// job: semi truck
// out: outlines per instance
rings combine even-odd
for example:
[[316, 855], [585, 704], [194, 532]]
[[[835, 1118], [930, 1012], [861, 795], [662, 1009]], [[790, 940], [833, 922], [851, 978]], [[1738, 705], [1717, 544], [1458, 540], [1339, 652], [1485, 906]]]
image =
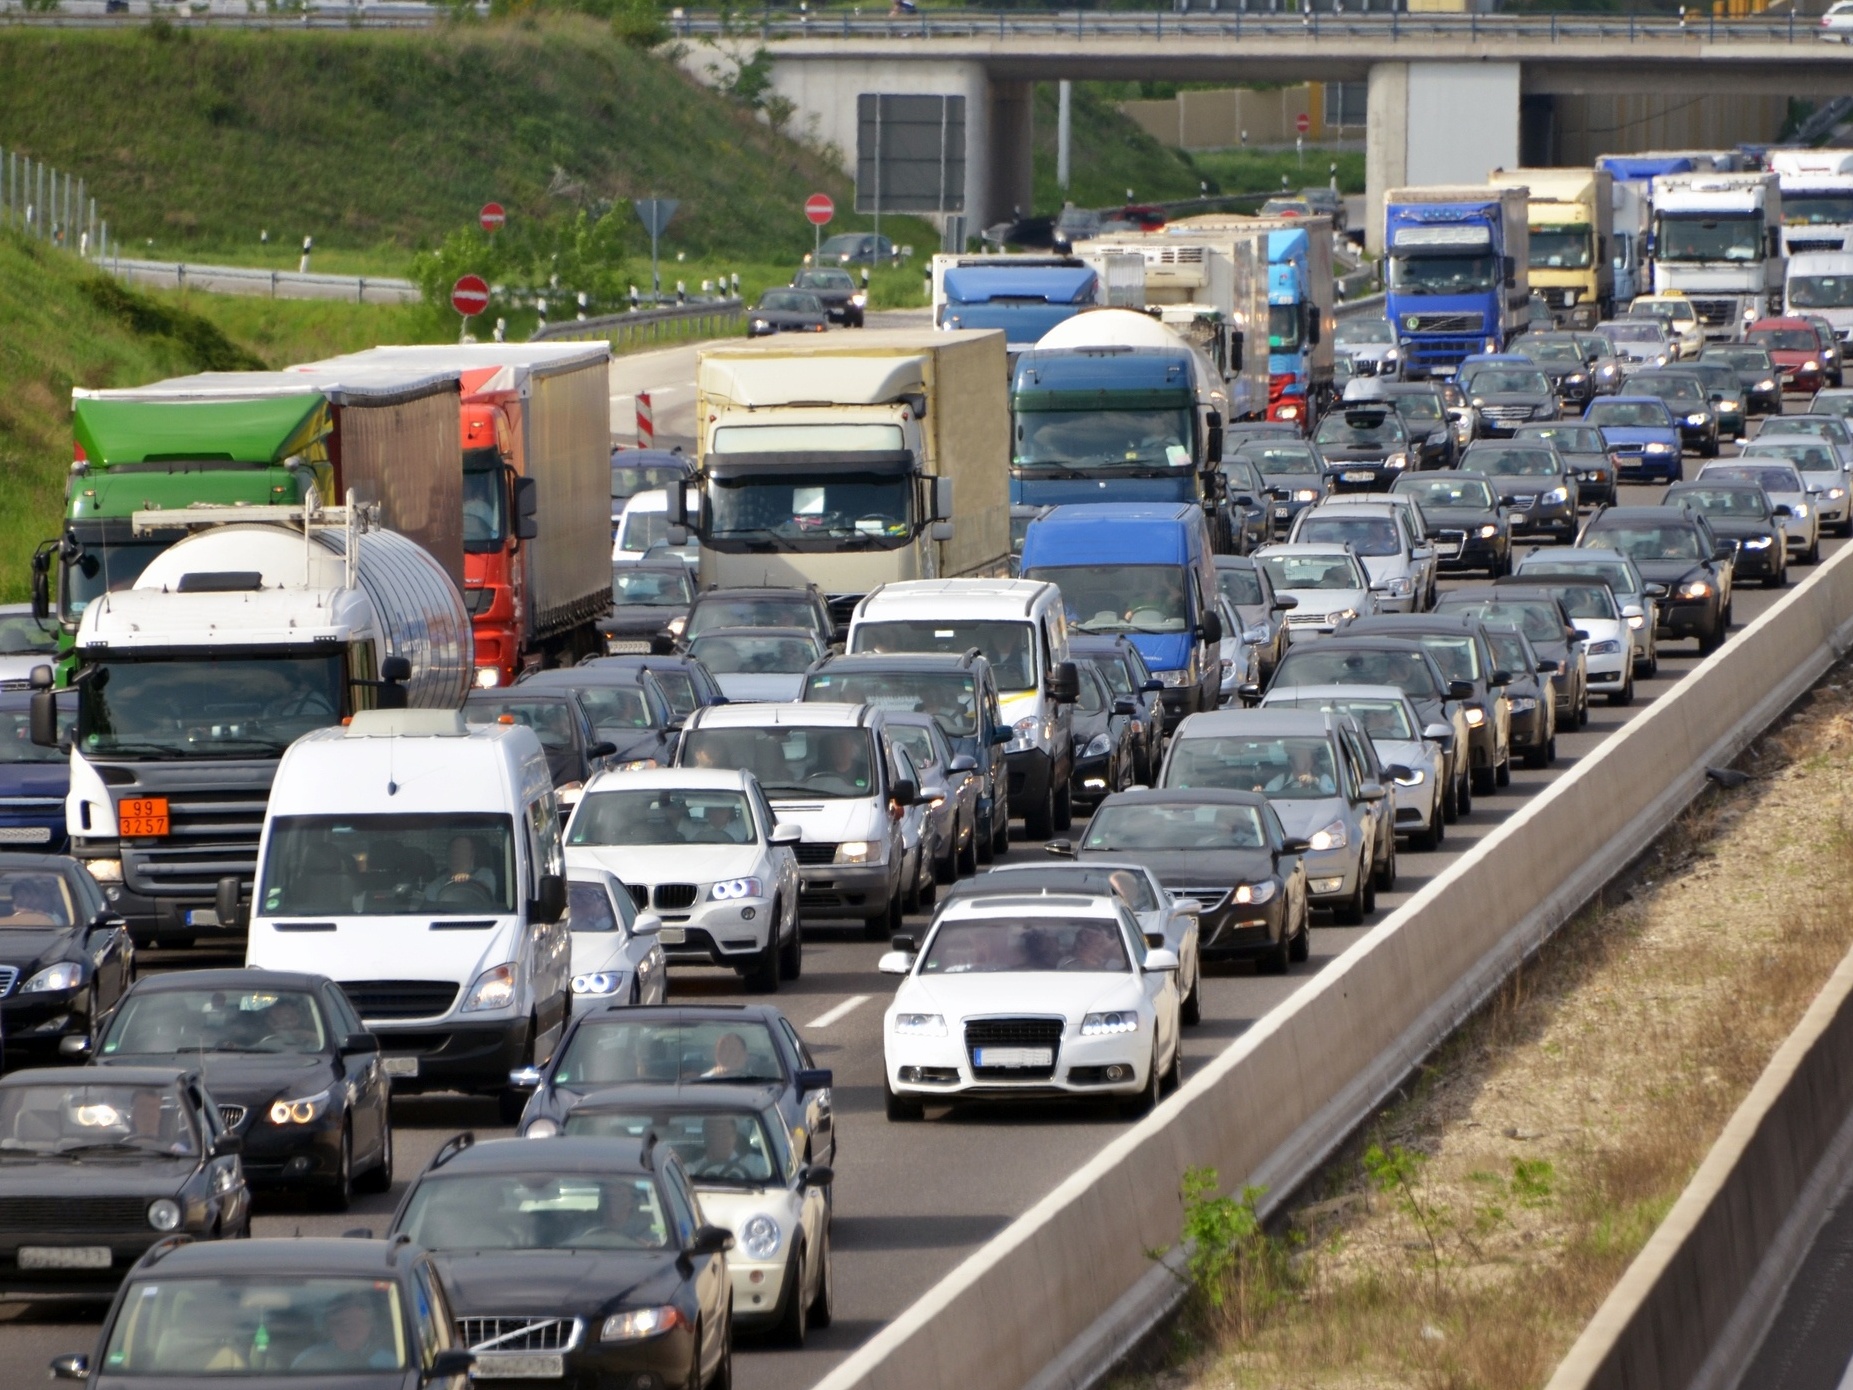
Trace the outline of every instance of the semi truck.
[[604, 650], [597, 624], [612, 604], [607, 504], [610, 470], [609, 405], [609, 347], [603, 343], [488, 343], [451, 346], [381, 347], [311, 366], [334, 373], [376, 369], [457, 373], [462, 386], [461, 417], [463, 590], [475, 627], [475, 685], [482, 688], [511, 684], [523, 670], [570, 663]]
[[1654, 253], [1653, 286], [1656, 295], [1676, 292], [1688, 297], [1709, 341], [1735, 337], [1745, 323], [1781, 311], [1787, 267], [1782, 248], [1783, 206], [1777, 176], [1772, 173], [1700, 173], [1660, 175], [1653, 180]]
[[999, 329], [1005, 333], [1007, 349], [1013, 353], [1030, 347], [1052, 327], [1084, 309], [1097, 306], [1140, 307], [1144, 301], [1144, 260], [1130, 253], [1103, 253], [1067, 255], [939, 254], [932, 260], [933, 323], [943, 330]]
[[1065, 322], [1016, 360], [1010, 401], [1013, 435], [1010, 481], [1010, 502], [1035, 507], [1075, 503], [1195, 503], [1203, 508], [1216, 550], [1233, 549], [1233, 532], [1219, 467], [1228, 399], [1223, 378], [1204, 351], [1149, 315], [1123, 310], [1097, 310]]
[[672, 545], [692, 534], [699, 541], [698, 580], [707, 585], [817, 585], [841, 626], [859, 598], [879, 584], [901, 580], [1002, 575], [1009, 557], [1007, 365], [1003, 331], [890, 330], [859, 333], [851, 342], [832, 336], [710, 346], [699, 352], [696, 368], [699, 462], [692, 486], [667, 490]]
[[1491, 185], [1527, 188], [1528, 254], [1531, 291], [1541, 295], [1555, 326], [1587, 329], [1612, 316], [1615, 299], [1615, 269], [1611, 251], [1614, 211], [1612, 174], [1602, 169], [1527, 168], [1495, 171], [1488, 177]]
[[[186, 535], [152, 558], [128, 588], [109, 590], [84, 608], [75, 638], [77, 707], [66, 818], [72, 844], [138, 942], [178, 946], [202, 937], [235, 938], [242, 914], [226, 901], [221, 880], [236, 878], [248, 898], [272, 778], [283, 752], [297, 737], [371, 707], [460, 709], [472, 674], [470, 621], [461, 593], [446, 568], [410, 538], [378, 527], [379, 508], [355, 503], [325, 510], [313, 494], [304, 506], [187, 508]], [[32, 741], [56, 747], [59, 736], [48, 670], [39, 671], [30, 712]], [[127, 520], [137, 535], [172, 530], [173, 509], [136, 511]]]
[[1784, 251], [1787, 256], [1853, 251], [1853, 149], [1782, 149], [1769, 152], [1769, 166], [1777, 175], [1781, 192]]
[[1402, 348], [1405, 377], [1451, 376], [1467, 355], [1501, 352], [1529, 324], [1530, 304], [1527, 190], [1524, 186], [1436, 186], [1389, 190], [1385, 198], [1386, 313]]

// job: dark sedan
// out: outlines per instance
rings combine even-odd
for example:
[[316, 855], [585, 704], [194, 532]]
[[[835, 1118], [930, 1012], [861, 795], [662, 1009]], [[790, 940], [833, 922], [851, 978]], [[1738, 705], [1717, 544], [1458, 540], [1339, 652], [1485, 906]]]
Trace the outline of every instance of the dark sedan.
[[1139, 708], [1132, 696], [1115, 696], [1093, 662], [1078, 662], [1079, 695], [1072, 712], [1074, 756], [1070, 795], [1075, 805], [1091, 805], [1133, 783], [1135, 733], [1133, 722]]
[[1521, 630], [1503, 625], [1487, 625], [1486, 632], [1496, 660], [1509, 677], [1505, 692], [1511, 712], [1511, 747], [1514, 755], [1522, 756], [1526, 768], [1545, 769], [1556, 760], [1556, 707], [1554, 695], [1555, 663], [1539, 656]]
[[709, 589], [699, 594], [691, 607], [684, 627], [679, 634], [685, 644], [702, 633], [723, 628], [807, 628], [827, 647], [836, 636], [828, 603], [814, 585], [810, 587], [750, 587]]
[[725, 1390], [731, 1383], [732, 1338], [728, 1254], [736, 1242], [729, 1231], [706, 1223], [688, 1176], [672, 1147], [647, 1136], [641, 1143], [616, 1137], [558, 1138], [544, 1144], [509, 1139], [477, 1143], [466, 1133], [447, 1143], [412, 1184], [395, 1215], [390, 1232], [431, 1253], [457, 1326], [474, 1357], [478, 1380], [535, 1379], [576, 1386], [622, 1385], [640, 1390]]
[[1387, 401], [1402, 419], [1412, 445], [1411, 467], [1419, 469], [1448, 469], [1455, 466], [1458, 452], [1443, 393], [1438, 382], [1386, 382], [1379, 386], [1379, 398]]
[[[1235, 552], [1240, 555], [1246, 555], [1266, 542], [1271, 536], [1268, 489], [1265, 481], [1251, 460], [1227, 455], [1220, 464]], [[1016, 550], [1020, 555], [1020, 542]]]
[[1585, 529], [1580, 543], [1611, 548], [1631, 558], [1646, 580], [1667, 586], [1666, 596], [1659, 601], [1659, 636], [1672, 638], [1693, 637], [1706, 655], [1720, 647], [1729, 628], [1735, 545], [1716, 536], [1702, 516], [1690, 511], [1655, 507], [1610, 508], [1594, 517]]
[[1629, 396], [1656, 396], [1665, 401], [1677, 425], [1683, 446], [1707, 458], [1718, 456], [1720, 441], [1719, 419], [1706, 384], [1695, 376], [1673, 367], [1632, 373], [1624, 381], [1622, 392]]
[[105, 1068], [198, 1066], [227, 1132], [241, 1137], [244, 1172], [251, 1186], [309, 1192], [327, 1209], [346, 1210], [354, 1191], [384, 1192], [392, 1186], [393, 1162], [389, 1080], [380, 1068], [378, 1040], [364, 1026], [336, 984], [323, 976], [249, 969], [178, 971], [142, 979], [123, 1001], [94, 1049], [95, 1063]]
[[1493, 437], [1509, 434], [1518, 423], [1554, 420], [1560, 415], [1557, 396], [1547, 375], [1535, 366], [1517, 366], [1499, 362], [1477, 367], [1463, 377], [1462, 386], [1479, 415], [1482, 435]]
[[1578, 520], [1580, 487], [1562, 455], [1547, 441], [1482, 441], [1470, 446], [1462, 460], [1462, 471], [1481, 473], [1497, 492], [1514, 536], [1548, 536], [1567, 545], [1575, 539]]
[[1714, 535], [1736, 544], [1735, 579], [1759, 579], [1765, 587], [1780, 588], [1788, 584], [1786, 527], [1789, 508], [1773, 505], [1763, 488], [1750, 482], [1731, 482], [1713, 476], [1674, 485], [1662, 496], [1663, 505], [1687, 508], [1704, 516]]
[[[1056, 841], [1050, 849], [1081, 859], [1139, 863], [1153, 871], [1174, 897], [1194, 899], [1199, 905], [1199, 949], [1203, 960], [1257, 959], [1265, 969], [1284, 972], [1290, 961], [1305, 961], [1309, 952], [1310, 907], [1303, 856], [1311, 848], [1307, 840], [1288, 838], [1265, 794], [1228, 790], [1137, 790], [1120, 793], [1101, 802], [1077, 842]], [[1214, 833], [1228, 821], [1211, 808], [1245, 808], [1248, 814], [1238, 823], [1253, 825], [1255, 833], [1243, 836]]]
[[477, 690], [466, 697], [464, 712], [467, 722], [479, 725], [506, 723], [532, 726], [546, 755], [556, 791], [577, 790], [617, 752], [616, 745], [598, 738], [586, 710], [569, 690], [540, 690], [522, 686], [505, 691]]
[[1553, 682], [1558, 727], [1573, 729], [1585, 726], [1588, 718], [1587, 656], [1584, 643], [1559, 599], [1546, 588], [1505, 583], [1490, 587], [1475, 587], [1444, 592], [1437, 603], [1437, 613], [1465, 612], [1479, 618], [1483, 624], [1513, 626], [1524, 632], [1539, 657], [1555, 664], [1559, 677]]
[[596, 741], [612, 746], [605, 766], [620, 772], [670, 766], [680, 734], [681, 720], [674, 714], [667, 697], [655, 677], [648, 672], [602, 671], [592, 665], [538, 671], [517, 684], [517, 691], [568, 691], [585, 711], [593, 726]]
[[1316, 428], [1313, 440], [1324, 463], [1327, 487], [1330, 493], [1385, 490], [1411, 465], [1412, 442], [1401, 416], [1386, 403], [1348, 403], [1324, 416]]
[[134, 947], [123, 920], [107, 905], [101, 889], [76, 859], [60, 855], [0, 854], [0, 1037], [4, 1038], [4, 1064], [14, 1066], [51, 1062], [69, 1047], [86, 1044], [93, 1030], [128, 988], [134, 972]]
[[1166, 721], [1162, 698], [1163, 682], [1152, 675], [1136, 645], [1126, 635], [1094, 636], [1076, 634], [1070, 638], [1070, 655], [1078, 662], [1091, 661], [1100, 672], [1115, 700], [1132, 699], [1135, 711], [1129, 716], [1132, 733], [1132, 782], [1149, 783], [1161, 761]]
[[1728, 366], [1735, 373], [1744, 397], [1745, 414], [1780, 414], [1783, 407], [1781, 373], [1767, 347], [1754, 343], [1720, 343], [1707, 345], [1702, 351], [1698, 360], [1702, 363], [1718, 362]]
[[1299, 512], [1323, 499], [1328, 492], [1324, 461], [1319, 450], [1303, 441], [1266, 439], [1249, 441], [1241, 445], [1234, 456], [1250, 463], [1265, 484], [1268, 503], [1270, 534], [1276, 538], [1286, 536]]
[[1617, 465], [1608, 455], [1606, 439], [1597, 427], [1577, 421], [1520, 426], [1514, 433], [1514, 442], [1546, 442], [1556, 448], [1576, 481], [1579, 506], [1612, 505], [1617, 499]]
[[613, 450], [611, 457], [611, 512], [614, 536], [625, 503], [638, 493], [667, 488], [692, 476], [692, 462], [678, 452], [651, 448]]
[[672, 644], [696, 595], [690, 567], [679, 559], [645, 559], [612, 567], [613, 609], [598, 622], [606, 653], [647, 653]]
[[1492, 579], [1510, 571], [1512, 560], [1511, 526], [1493, 483], [1482, 474], [1462, 471], [1442, 471], [1399, 478], [1391, 492], [1415, 497], [1428, 524], [1429, 536], [1435, 547], [1439, 569], [1451, 572], [1482, 570]]
[[1680, 363], [1678, 371], [1698, 379], [1705, 389], [1717, 417], [1720, 436], [1741, 440], [1746, 436], [1748, 414], [1745, 395], [1737, 373], [1725, 363], [1702, 357], [1697, 360]]
[[816, 294], [792, 289], [772, 289], [764, 292], [757, 305], [747, 311], [749, 337], [769, 336], [787, 332], [822, 332], [826, 330], [829, 317], [822, 301]]
[[624, 655], [593, 659], [579, 663], [575, 670], [583, 671], [593, 669], [603, 672], [649, 672], [667, 698], [675, 720], [683, 720], [696, 709], [728, 703], [713, 675], [697, 660], [686, 655], [653, 655]]
[[1532, 360], [1545, 374], [1561, 402], [1580, 411], [1595, 393], [1595, 379], [1588, 360], [1585, 345], [1577, 335], [1569, 333], [1525, 333], [1515, 342], [1515, 350]]
[[791, 280], [791, 287], [814, 295], [821, 301], [830, 320], [851, 327], [864, 327], [867, 293], [847, 271], [830, 268], [800, 270]]
[[[68, 747], [48, 748], [35, 745], [30, 738], [30, 689], [0, 691], [0, 841], [21, 849], [27, 848], [62, 853], [68, 845], [65, 798], [69, 788], [71, 762]], [[67, 740], [76, 716], [76, 691], [64, 691], [55, 696], [61, 733]]]
[[225, 1131], [197, 1073], [168, 1066], [111, 1070], [75, 1066], [27, 1070], [0, 1077], [0, 1146], [7, 1158], [0, 1166], [0, 1297], [58, 1294], [107, 1297], [141, 1256], [164, 1236], [182, 1234], [205, 1240], [248, 1235], [249, 1197], [239, 1160], [240, 1140]]

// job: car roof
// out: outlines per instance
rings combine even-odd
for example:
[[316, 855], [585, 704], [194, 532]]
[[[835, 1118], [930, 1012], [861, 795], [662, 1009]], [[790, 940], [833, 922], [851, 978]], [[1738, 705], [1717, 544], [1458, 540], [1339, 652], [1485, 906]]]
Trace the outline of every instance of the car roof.
[[438, 1163], [419, 1175], [418, 1182], [460, 1174], [533, 1172], [537, 1170], [580, 1174], [603, 1173], [632, 1175], [654, 1171], [645, 1154], [654, 1144], [613, 1136], [582, 1137], [561, 1135], [543, 1140], [520, 1138], [489, 1139], [470, 1143], [447, 1158], [440, 1149]]
[[779, 626], [747, 626], [743, 625], [708, 629], [688, 639], [692, 647], [695, 642], [721, 637], [733, 639], [751, 637], [788, 637], [814, 643], [818, 638], [817, 629], [809, 627]]
[[647, 1106], [653, 1109], [675, 1109], [696, 1112], [734, 1111], [743, 1109], [762, 1110], [776, 1105], [782, 1089], [779, 1085], [757, 1084], [726, 1085], [703, 1081], [687, 1085], [633, 1084], [604, 1087], [587, 1092], [572, 1104], [571, 1113], [621, 1106]]
[[876, 652], [834, 653], [824, 658], [814, 667], [814, 671], [833, 670], [845, 667], [856, 669], [911, 671], [968, 670], [985, 658], [980, 650], [973, 648], [963, 652], [880, 653]]
[[1600, 397], [1590, 402], [1591, 406], [1606, 403], [1626, 403], [1635, 404], [1653, 402], [1665, 407], [1665, 400], [1659, 396], [1648, 394], [1635, 395], [1625, 394], [1617, 394], [1604, 397]]
[[1606, 547], [1577, 546], [1567, 550], [1555, 549], [1549, 550], [1538, 548], [1530, 551], [1519, 559], [1520, 566], [1533, 559], [1561, 562], [1573, 562], [1579, 558], [1596, 559], [1608, 562], [1630, 563], [1628, 557], [1617, 550]]
[[1594, 528], [1609, 520], [1663, 523], [1668, 519], [1666, 510], [1659, 506], [1627, 506], [1608, 508], [1591, 517], [1587, 525]]
[[1340, 632], [1439, 632], [1459, 630], [1470, 633], [1480, 625], [1478, 619], [1470, 615], [1454, 616], [1430, 612], [1417, 614], [1384, 614], [1368, 615], [1352, 619], [1341, 628]]
[[72, 1066], [54, 1066], [22, 1069], [0, 1076], [0, 1088], [33, 1085], [103, 1084], [120, 1085], [173, 1085], [194, 1074], [192, 1069], [174, 1066], [146, 1066], [101, 1068]]
[[665, 1003], [661, 1004], [615, 1005], [595, 1013], [580, 1015], [576, 1022], [592, 1025], [644, 1021], [659, 1025], [687, 1022], [737, 1021], [743, 1019], [769, 1024], [784, 1016], [775, 1005], [748, 1003]]
[[254, 967], [227, 967], [176, 971], [139, 976], [132, 988], [137, 993], [164, 992], [186, 989], [274, 989], [313, 990], [331, 982], [328, 976], [316, 973], [259, 969]]
[[1339, 699], [1364, 699], [1406, 702], [1408, 697], [1398, 686], [1346, 685], [1279, 686], [1270, 688], [1264, 695], [1262, 708], [1268, 708], [1266, 701], [1277, 695], [1291, 695], [1298, 698]]
[[692, 717], [704, 728], [817, 727], [853, 728], [866, 727], [880, 717], [880, 712], [867, 705], [826, 702], [766, 702], [729, 704], [698, 710]]
[[949, 921], [1009, 914], [1052, 917], [1058, 920], [1071, 920], [1077, 916], [1117, 921], [1125, 905], [1115, 893], [1074, 890], [1064, 893], [1039, 893], [1027, 888], [1018, 893], [951, 898], [935, 918], [934, 926]]
[[816, 599], [816, 590], [810, 587], [768, 586], [730, 586], [710, 588], [698, 593], [695, 601], [696, 605], [712, 599], [747, 598], [795, 598], [814, 603]]
[[1193, 737], [1218, 737], [1256, 735], [1324, 735], [1333, 725], [1333, 716], [1321, 711], [1257, 708], [1206, 711], [1187, 716], [1171, 736], [1173, 742]]
[[1299, 542], [1284, 542], [1265, 545], [1254, 554], [1258, 558], [1265, 558], [1275, 555], [1343, 555], [1356, 559], [1355, 552], [1348, 543], [1343, 544], [1328, 542], [1315, 543]]
[[689, 767], [671, 767], [628, 771], [600, 770], [586, 783], [585, 796], [597, 791], [658, 788], [700, 790], [744, 790], [753, 776], [750, 772], [737, 769]]
[[[1296, 644], [1296, 650], [1311, 652], [1335, 650], [1380, 650], [1403, 651], [1429, 657], [1428, 649], [1413, 639], [1381, 634], [1348, 635], [1341, 629], [1332, 636], [1318, 639], [1301, 646]], [[1444, 598], [1449, 592], [1458, 593], [1463, 591], [1443, 591]], [[1287, 657], [1294, 655], [1294, 650], [1289, 650]]]
[[[1268, 798], [1261, 793], [1227, 788], [1155, 788], [1139, 787], [1111, 794], [1101, 802], [1101, 806], [1147, 803], [1162, 804], [1238, 805], [1260, 808], [1269, 805]], [[1312, 715], [1314, 719], [1324, 720], [1324, 715]]]
[[570, 689], [581, 686], [641, 688], [645, 669], [608, 667], [601, 672], [595, 666], [584, 664], [570, 667], [547, 668], [524, 674], [513, 686], [498, 689]]
[[156, 1260], [145, 1260], [136, 1273], [143, 1278], [203, 1277], [219, 1274], [253, 1276], [264, 1274], [352, 1275], [376, 1278], [395, 1268], [399, 1252], [418, 1250], [402, 1241], [331, 1237], [299, 1237], [284, 1239], [195, 1241], [169, 1247]]
[[647, 448], [639, 449], [621, 448], [612, 450], [610, 461], [612, 467], [620, 467], [680, 465], [685, 471], [692, 471], [691, 459], [676, 451]]
[[1254, 570], [1258, 568], [1252, 556], [1246, 555], [1237, 555], [1215, 554], [1212, 558], [1214, 568], [1234, 570]]

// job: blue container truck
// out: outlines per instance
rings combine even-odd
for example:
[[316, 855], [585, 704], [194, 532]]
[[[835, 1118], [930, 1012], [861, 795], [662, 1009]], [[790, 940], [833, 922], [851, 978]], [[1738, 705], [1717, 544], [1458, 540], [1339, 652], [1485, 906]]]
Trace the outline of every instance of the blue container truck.
[[1445, 186], [1392, 189], [1385, 199], [1386, 312], [1403, 349], [1404, 375], [1415, 378], [1452, 375], [1466, 355], [1500, 352], [1529, 322], [1529, 243], [1526, 189], [1513, 187]]

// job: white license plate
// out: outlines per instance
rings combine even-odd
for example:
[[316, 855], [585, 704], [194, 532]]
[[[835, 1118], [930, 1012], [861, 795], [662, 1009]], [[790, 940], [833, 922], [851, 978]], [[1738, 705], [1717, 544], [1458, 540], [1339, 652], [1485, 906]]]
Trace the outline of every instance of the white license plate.
[[381, 1062], [383, 1072], [388, 1076], [417, 1078], [420, 1073], [420, 1059], [415, 1056], [384, 1056]]
[[1520, 512], [1514, 512], [1509, 515], [1509, 520], [1511, 524], [1516, 526], [1525, 524], [1528, 520], [1528, 513]]
[[980, 1067], [1017, 1068], [1036, 1068], [1052, 1066], [1054, 1053], [1048, 1048], [1004, 1047], [983, 1047], [975, 1050], [975, 1064]]
[[184, 913], [186, 925], [194, 927], [217, 927], [221, 925], [216, 909], [192, 909]]
[[1276, 506], [1273, 510], [1275, 516], [1281, 518], [1290, 517], [1292, 509], [1289, 506]]
[[52, 837], [51, 828], [43, 826], [33, 827], [0, 827], [0, 844], [48, 844]]
[[1361, 482], [1366, 483], [1375, 481], [1376, 475], [1373, 471], [1352, 470], [1343, 472], [1341, 476], [1344, 482]]
[[518, 1379], [561, 1378], [563, 1374], [563, 1355], [559, 1353], [539, 1353], [483, 1351], [476, 1354], [473, 1376], [480, 1379]]
[[104, 1270], [110, 1268], [112, 1261], [112, 1250], [108, 1247], [58, 1247], [20, 1246], [17, 1252], [18, 1267], [22, 1269], [63, 1269]]
[[686, 943], [687, 933], [685, 928], [664, 926], [658, 930], [657, 939], [662, 945], [681, 945]]
[[1459, 545], [1452, 546], [1438, 547], [1438, 558], [1458, 558], [1461, 554], [1464, 547]]

